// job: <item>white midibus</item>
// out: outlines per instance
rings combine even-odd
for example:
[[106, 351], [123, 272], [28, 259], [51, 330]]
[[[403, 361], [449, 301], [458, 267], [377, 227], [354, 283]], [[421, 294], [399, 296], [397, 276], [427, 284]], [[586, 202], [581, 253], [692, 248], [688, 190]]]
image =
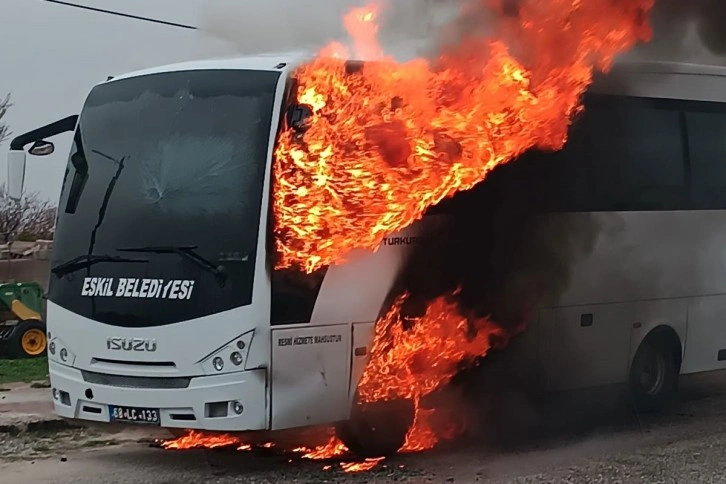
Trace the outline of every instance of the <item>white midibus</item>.
[[545, 212], [528, 247], [545, 246], [542, 252], [551, 255], [550, 266], [559, 265], [557, 290], [539, 301], [527, 328], [503, 359], [517, 365], [551, 392], [627, 384], [632, 404], [639, 410], [657, 410], [674, 400], [680, 375], [726, 369], [726, 186], [726, 67], [656, 62], [621, 62], [606, 76], [599, 75], [584, 98], [584, 111], [572, 124], [564, 150], [552, 153], [530, 152], [509, 166], [511, 180], [499, 189], [523, 195], [523, 190], [535, 190], [530, 200]]
[[[435, 213], [395, 235], [375, 253], [362, 252], [299, 285], [272, 270], [270, 202], [272, 159], [276, 135], [301, 112], [290, 100], [298, 57], [265, 56], [195, 62], [152, 69], [105, 80], [90, 91], [81, 113], [15, 138], [9, 154], [9, 193], [21, 197], [27, 145], [31, 154], [42, 155], [54, 150], [47, 138], [67, 130], [75, 133], [58, 207], [47, 315], [50, 374], [56, 414], [73, 419], [145, 423], [169, 428], [223, 431], [267, 431], [349, 421], [357, 382], [366, 363], [374, 323], [382, 312], [413, 241], [435, 229]], [[563, 196], [552, 210], [571, 221], [600, 225], [591, 248], [572, 269], [567, 286], [552, 300], [542, 301], [515, 350], [528, 352], [552, 390], [628, 382], [642, 407], [663, 403], [675, 390], [679, 374], [726, 367], [726, 191], [726, 70], [685, 65], [623, 65], [589, 91], [583, 116], [574, 123], [565, 151], [544, 156], [538, 166]], [[372, 432], [355, 447], [371, 454], [394, 452], [403, 442], [407, 421], [396, 437], [379, 443]]]

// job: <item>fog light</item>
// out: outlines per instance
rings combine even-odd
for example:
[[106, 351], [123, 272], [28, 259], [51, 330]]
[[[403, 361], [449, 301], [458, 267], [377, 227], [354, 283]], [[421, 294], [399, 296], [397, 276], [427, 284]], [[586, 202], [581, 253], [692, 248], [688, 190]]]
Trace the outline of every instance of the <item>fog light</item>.
[[246, 346], [244, 341], [242, 340], [238, 341], [237, 340], [236, 346], [241, 350], [243, 350], [245, 347]]
[[233, 352], [230, 356], [231, 361], [235, 366], [239, 366], [242, 362], [242, 357], [240, 353], [238, 352]]
[[224, 363], [221, 357], [215, 357], [213, 361], [213, 365], [215, 369], [215, 370], [220, 371], [223, 369], [224, 365]]
[[53, 388], [52, 391], [52, 395], [54, 400], [58, 400], [59, 396], [58, 390], [55, 388]]
[[64, 348], [63, 347], [60, 351], [60, 357], [63, 362], [66, 362], [68, 357], [68, 353], [66, 349]]
[[51, 342], [49, 345], [49, 352], [52, 354], [50, 355], [55, 355], [56, 349], [56, 347], [55, 342]]
[[243, 405], [238, 401], [235, 401], [233, 404], [233, 409], [236, 414], [242, 414], [244, 409]]

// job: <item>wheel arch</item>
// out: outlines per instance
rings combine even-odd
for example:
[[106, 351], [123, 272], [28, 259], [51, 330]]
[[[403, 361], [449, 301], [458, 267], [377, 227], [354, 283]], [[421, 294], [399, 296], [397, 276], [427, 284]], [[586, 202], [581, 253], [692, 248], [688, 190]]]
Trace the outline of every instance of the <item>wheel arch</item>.
[[664, 345], [670, 349], [672, 354], [677, 371], [680, 372], [683, 358], [683, 346], [681, 338], [676, 330], [671, 325], [665, 324], [661, 324], [652, 328], [641, 340], [631, 358], [629, 364], [629, 370], [632, 365], [640, 349], [647, 344], [651, 344], [655, 343]]

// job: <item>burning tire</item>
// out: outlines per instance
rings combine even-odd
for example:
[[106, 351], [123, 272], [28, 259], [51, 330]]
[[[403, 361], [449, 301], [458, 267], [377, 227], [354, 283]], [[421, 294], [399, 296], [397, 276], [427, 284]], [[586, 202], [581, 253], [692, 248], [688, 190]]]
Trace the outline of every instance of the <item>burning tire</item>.
[[407, 400], [398, 400], [394, 401], [384, 401], [366, 404], [355, 404], [351, 411], [351, 415], [349, 420], [336, 425], [336, 433], [350, 451], [361, 457], [369, 458], [386, 457], [395, 454], [404, 444], [408, 432], [413, 423], [415, 411], [413, 403]]
[[632, 362], [629, 381], [629, 387], [634, 406], [638, 411], [651, 412], [660, 410], [672, 403], [677, 393], [680, 368], [680, 344], [677, 337], [664, 330], [654, 332], [645, 339], [639, 348]]

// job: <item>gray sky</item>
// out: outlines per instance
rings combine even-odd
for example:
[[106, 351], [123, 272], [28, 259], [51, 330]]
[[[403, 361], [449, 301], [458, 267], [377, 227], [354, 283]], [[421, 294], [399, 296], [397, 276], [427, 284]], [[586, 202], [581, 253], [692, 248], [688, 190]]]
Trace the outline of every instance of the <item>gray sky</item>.
[[[206, 57], [274, 50], [313, 48], [342, 35], [341, 14], [352, 5], [361, 4], [364, 0], [70, 0], [76, 3], [202, 27], [200, 32], [155, 24], [57, 5], [40, 0], [0, 0], [0, 97], [10, 91], [14, 105], [6, 118], [15, 136], [80, 111], [85, 97], [94, 84], [110, 76], [146, 67]], [[401, 58], [410, 57], [451, 12], [442, 10], [441, 3], [434, 0], [397, 0], [389, 4], [396, 10], [387, 12], [380, 34], [386, 51]], [[666, 9], [654, 19], [661, 28], [654, 43], [637, 56], [662, 59], [677, 55], [681, 60], [723, 64], [721, 59], [704, 53], [694, 32], [683, 21], [680, 30], [672, 27], [684, 15]], [[28, 157], [26, 189], [54, 202], [59, 196], [71, 135], [55, 138], [56, 154], [42, 158]], [[5, 164], [9, 142], [0, 145], [0, 182], [4, 182], [7, 174]], [[687, 0], [658, 0], [658, 5], [681, 5]]]
[[[171, 27], [48, 3], [41, 0], [0, 0], [0, 97], [11, 92], [13, 105], [5, 120], [16, 135], [79, 112], [87, 94], [94, 84], [114, 75], [147, 67], [212, 56], [315, 47], [344, 33], [340, 15], [351, 5], [362, 3], [352, 0], [69, 0], [74, 3], [203, 27], [201, 32]], [[54, 202], [58, 198], [72, 135], [68, 133], [54, 138], [56, 152], [48, 157], [38, 158], [28, 157], [26, 189]], [[10, 141], [0, 144], [0, 183], [6, 180], [6, 159]], [[421, 0], [398, 0], [410, 10], [412, 5], [422, 6]], [[409, 30], [422, 29], [416, 22], [409, 22]]]
[[[40, 0], [0, 0], [0, 96], [11, 92], [13, 105], [6, 119], [14, 134], [19, 134], [80, 111], [85, 97], [94, 84], [112, 75], [155, 65], [203, 57], [212, 53], [226, 54], [232, 51], [229, 45], [194, 31], [159, 25], [46, 3]], [[194, 25], [199, 23], [199, 9], [206, 0], [78, 0], [83, 4]], [[54, 138], [57, 150], [52, 156], [41, 158], [29, 157], [26, 178], [26, 191], [38, 191], [42, 197], [55, 201], [59, 196], [71, 135]], [[5, 159], [10, 144], [6, 141], [0, 148], [0, 182], [6, 179]]]

